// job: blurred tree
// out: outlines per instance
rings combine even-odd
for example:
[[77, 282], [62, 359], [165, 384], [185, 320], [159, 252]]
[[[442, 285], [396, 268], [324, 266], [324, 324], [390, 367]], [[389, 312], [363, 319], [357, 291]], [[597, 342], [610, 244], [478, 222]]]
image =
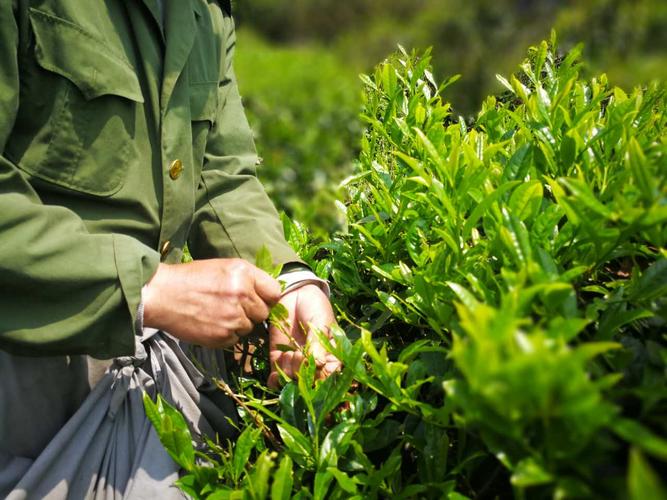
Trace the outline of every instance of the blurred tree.
[[655, 78], [667, 77], [667, 3], [663, 0], [592, 0], [584, 2], [573, 0], [496, 0], [358, 0], [354, 2], [339, 2], [328, 0], [247, 0], [238, 2], [237, 11], [240, 23], [251, 27], [275, 42], [288, 43], [319, 42], [337, 52], [357, 70], [366, 71], [395, 48], [397, 42], [407, 47], [434, 47], [436, 71], [441, 74], [462, 73], [461, 83], [449, 90], [449, 96], [458, 112], [469, 115], [477, 111], [483, 96], [497, 89], [494, 74], [511, 72], [522, 57], [523, 47], [547, 36], [552, 26], [557, 29], [565, 49], [582, 40], [586, 45], [586, 58], [596, 70], [603, 68], [619, 83], [629, 86]]
[[357, 116], [361, 103], [361, 92], [357, 73], [330, 51], [313, 45], [301, 47], [283, 48], [270, 45], [252, 33], [241, 29], [238, 36], [241, 49], [237, 52], [235, 67], [248, 116], [257, 140], [258, 149], [263, 161], [258, 173], [278, 207], [319, 232], [328, 233], [337, 227], [338, 215], [335, 205], [335, 185], [351, 172], [351, 162], [357, 155], [357, 144], [361, 129]]

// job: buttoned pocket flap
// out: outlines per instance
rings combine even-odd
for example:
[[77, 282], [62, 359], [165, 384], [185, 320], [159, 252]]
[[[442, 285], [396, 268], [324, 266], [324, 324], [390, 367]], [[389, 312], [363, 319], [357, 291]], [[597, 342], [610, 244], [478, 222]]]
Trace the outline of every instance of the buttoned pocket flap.
[[209, 122], [214, 123], [217, 110], [217, 98], [218, 82], [202, 82], [200, 83], [190, 83], [190, 106], [191, 120], [194, 121], [208, 120]]
[[81, 92], [87, 100], [106, 95], [117, 95], [140, 103], [144, 102], [138, 78], [130, 63], [119, 54], [113, 53], [104, 42], [77, 25], [66, 20], [31, 7], [29, 15], [36, 42], [35, 53], [38, 64], [47, 70], [58, 74], [71, 81]]

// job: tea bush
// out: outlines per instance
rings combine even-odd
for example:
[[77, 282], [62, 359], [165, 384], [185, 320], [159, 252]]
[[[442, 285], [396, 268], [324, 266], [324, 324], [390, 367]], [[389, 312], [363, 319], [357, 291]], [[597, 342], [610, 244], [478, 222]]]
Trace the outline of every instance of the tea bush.
[[430, 55], [398, 53], [365, 78], [364, 131], [357, 173], [345, 181], [347, 227], [323, 244], [313, 245], [300, 225], [284, 221], [289, 240], [322, 276], [330, 278], [343, 329], [334, 329], [331, 350], [345, 363], [342, 372], [316, 383], [313, 362], [303, 366], [298, 381], [287, 383], [277, 395], [261, 387], [262, 365], [253, 378], [239, 371], [237, 388], [219, 383], [240, 405], [244, 423], [236, 443], [208, 443], [205, 452], [195, 451], [181, 416], [162, 401], [147, 403], [149, 414], [171, 455], [187, 471], [179, 485], [195, 498], [507, 498], [666, 498], [660, 479], [667, 471], [667, 141], [664, 85], [656, 84], [627, 93], [609, 85], [604, 75], [588, 80], [581, 75], [580, 48], [559, 56], [555, 37], [532, 48], [516, 76], [500, 80], [507, 90], [502, 96], [487, 98], [473, 124], [453, 116], [439, 95], [450, 81], [440, 86], [430, 74]]

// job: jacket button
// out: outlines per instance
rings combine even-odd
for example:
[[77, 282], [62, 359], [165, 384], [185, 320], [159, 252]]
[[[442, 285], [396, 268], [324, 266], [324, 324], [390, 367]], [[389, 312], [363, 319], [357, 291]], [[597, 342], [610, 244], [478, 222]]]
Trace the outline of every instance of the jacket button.
[[160, 248], [160, 254], [163, 260], [165, 258], [169, 251], [171, 247], [171, 243], [168, 239], [167, 241], [163, 242]]
[[172, 180], [175, 180], [179, 178], [183, 170], [183, 164], [181, 160], [179, 159], [175, 159], [171, 164], [169, 170], [169, 175]]

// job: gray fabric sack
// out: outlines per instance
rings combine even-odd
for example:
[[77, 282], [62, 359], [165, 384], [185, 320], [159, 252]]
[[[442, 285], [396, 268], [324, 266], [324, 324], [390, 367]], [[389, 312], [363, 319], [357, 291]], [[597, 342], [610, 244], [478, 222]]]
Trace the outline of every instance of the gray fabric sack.
[[[117, 358], [77, 411], [21, 476], [19, 481], [7, 498], [11, 500], [42, 499], [179, 499], [186, 496], [172, 484], [179, 478], [179, 469], [163, 448], [145, 413], [142, 400], [144, 391], [154, 398], [157, 393], [181, 410], [194, 433], [222, 437], [233, 437], [236, 411], [233, 403], [210, 383], [187, 357], [176, 340], [163, 332], [156, 332], [137, 339], [136, 354], [132, 357]], [[220, 376], [221, 360], [215, 353], [193, 349], [193, 354], [204, 369]]]

